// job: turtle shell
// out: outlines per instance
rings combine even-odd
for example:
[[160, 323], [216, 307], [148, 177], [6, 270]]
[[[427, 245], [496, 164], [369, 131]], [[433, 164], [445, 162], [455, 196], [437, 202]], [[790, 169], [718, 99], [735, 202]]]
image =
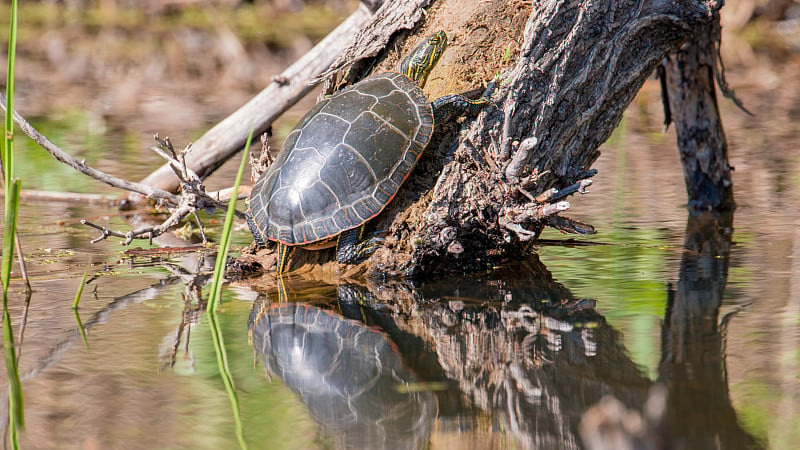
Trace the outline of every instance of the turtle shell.
[[257, 241], [275, 240], [288, 245], [308, 244], [332, 238], [347, 230], [358, 227], [378, 214], [392, 199], [413, 168], [431, 137], [434, 121], [431, 103], [419, 87], [410, 78], [398, 73], [385, 73], [368, 78], [321, 101], [303, 117], [287, 137], [278, 156], [253, 187], [248, 206], [248, 221]]

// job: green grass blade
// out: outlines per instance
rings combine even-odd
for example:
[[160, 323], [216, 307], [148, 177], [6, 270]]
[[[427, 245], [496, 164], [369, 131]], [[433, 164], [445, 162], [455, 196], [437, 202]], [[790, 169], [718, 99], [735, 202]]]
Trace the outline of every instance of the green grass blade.
[[84, 274], [75, 296], [73, 303], [72, 308], [77, 310], [83, 291], [85, 287], [88, 276], [89, 270], [88, 265]]
[[87, 338], [85, 328], [80, 318], [78, 308], [79, 302], [82, 296], [86, 283], [88, 277], [89, 269], [88, 265], [84, 274], [75, 296], [72, 307], [74, 315], [85, 349], [89, 352], [89, 347]]
[[221, 330], [218, 322], [216, 313], [209, 311], [206, 317], [208, 321], [216, 355], [218, 367], [230, 401], [236, 427], [236, 435], [240, 446], [243, 450], [247, 448], [246, 442], [244, 436], [239, 404], [228, 362], [227, 355]]
[[6, 107], [3, 146], [0, 156], [3, 167], [3, 178], [5, 189], [4, 215], [5, 225], [2, 248], [3, 253], [0, 265], [0, 275], [3, 292], [3, 348], [9, 386], [9, 437], [12, 448], [20, 449], [18, 431], [24, 428], [24, 402], [21, 381], [19, 375], [16, 344], [15, 346], [11, 320], [8, 308], [8, 292], [13, 264], [19, 196], [21, 181], [14, 179], [13, 145], [14, 131], [13, 117], [14, 105], [14, 71], [17, 35], [17, 0], [12, 0], [9, 34], [6, 91]]
[[[10, 200], [10, 205], [6, 205], [4, 217], [5, 221], [2, 250], [2, 261], [0, 264], [0, 277], [2, 277], [2, 286], [4, 295], [7, 293], [13, 266], [13, 261], [15, 244], [16, 218], [18, 206], [18, 202], [20, 181], [16, 179], [13, 183], [7, 184], [6, 198]], [[16, 189], [16, 197], [14, 196]], [[5, 304], [5, 296], [4, 298], [4, 306]]]
[[[7, 69], [6, 94], [6, 103], [4, 147], [2, 153], [2, 161], [5, 185], [8, 186], [13, 178], [13, 138], [14, 126], [13, 122], [14, 92], [14, 70], [16, 49], [17, 31], [17, 0], [12, 0], [11, 9]], [[6, 195], [5, 204], [7, 209], [10, 204], [10, 196]]]
[[223, 229], [213, 275], [213, 279], [208, 299], [207, 311], [216, 312], [218, 308], [221, 295], [222, 278], [223, 278], [229, 247], [230, 237], [232, 229], [236, 203], [239, 187], [249, 155], [249, 150], [253, 135], [253, 130], [251, 130], [246, 142], [242, 158], [234, 184], [233, 195], [229, 203], [226, 217]]
[[3, 239], [2, 274], [3, 300], [3, 345], [7, 374], [9, 382], [9, 424], [10, 436], [13, 448], [19, 448], [17, 429], [24, 428], [24, 406], [21, 383], [19, 375], [17, 357], [8, 305], [8, 290], [13, 260], [14, 241], [16, 228], [16, 219], [19, 202], [20, 181], [16, 179], [13, 183], [7, 184], [7, 197], [11, 198], [10, 207], [5, 212], [5, 227]]

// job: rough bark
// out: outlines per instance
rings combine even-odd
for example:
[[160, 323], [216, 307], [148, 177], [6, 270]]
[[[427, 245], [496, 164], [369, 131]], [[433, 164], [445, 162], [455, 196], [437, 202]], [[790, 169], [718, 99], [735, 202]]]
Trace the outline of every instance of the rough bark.
[[662, 80], [663, 95], [669, 97], [665, 102], [666, 117], [664, 122], [674, 121], [689, 203], [690, 207], [697, 209], [730, 210], [735, 208], [731, 170], [727, 157], [727, 144], [716, 100], [715, 79], [721, 80], [722, 90], [726, 89], [718, 67], [720, 34], [719, 15], [715, 13], [713, 21], [698, 27], [689, 41], [665, 59]]

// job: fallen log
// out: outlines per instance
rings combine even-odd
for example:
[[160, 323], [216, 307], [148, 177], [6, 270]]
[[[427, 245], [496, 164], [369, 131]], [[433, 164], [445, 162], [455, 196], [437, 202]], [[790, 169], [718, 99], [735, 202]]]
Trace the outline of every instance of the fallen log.
[[[693, 29], [711, 21], [720, 3], [686, 0], [678, 2], [645, 1], [635, 2], [544, 1], [531, 4], [519, 1], [489, 2], [457, 0], [443, 0], [433, 4], [411, 37], [402, 32], [390, 32], [378, 26], [365, 28], [346, 54], [361, 55], [380, 37], [392, 36], [384, 53], [340, 64], [352, 68], [345, 78], [350, 81], [372, 72], [388, 70], [420, 37], [440, 29], [447, 31], [452, 43], [430, 76], [425, 90], [430, 97], [477, 88], [497, 74], [498, 86], [490, 105], [475, 120], [467, 121], [458, 130], [451, 124], [437, 125], [437, 135], [396, 197], [371, 225], [384, 232], [387, 242], [368, 261], [345, 275], [361, 272], [394, 276], [415, 276], [450, 270], [478, 270], [492, 267], [506, 259], [524, 254], [546, 225], [568, 232], [592, 233], [594, 228], [559, 215], [570, 207], [566, 196], [585, 192], [595, 172], [590, 166], [599, 156], [598, 147], [610, 136], [631, 100], [659, 62], [692, 35]], [[333, 256], [328, 252], [297, 252], [291, 267], [322, 264]], [[393, 1], [382, 8], [402, 7]]]

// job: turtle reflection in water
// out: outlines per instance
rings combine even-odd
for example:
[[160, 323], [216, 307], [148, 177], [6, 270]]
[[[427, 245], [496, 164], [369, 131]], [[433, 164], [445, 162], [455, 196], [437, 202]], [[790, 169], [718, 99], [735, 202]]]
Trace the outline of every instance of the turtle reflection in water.
[[395, 347], [383, 334], [359, 322], [313, 306], [294, 303], [270, 304], [261, 302], [255, 304], [250, 319], [250, 331], [255, 351], [263, 356], [263, 362], [269, 372], [278, 375], [288, 387], [297, 393], [330, 439], [336, 443], [336, 447], [355, 448], [423, 448], [428, 446], [432, 423], [438, 412], [437, 401], [431, 392], [408, 388], [418, 381], [405, 367]]
[[315, 249], [337, 245], [337, 261], [346, 264], [355, 264], [369, 257], [384, 239], [364, 232], [364, 225], [383, 210], [394, 197], [430, 141], [434, 124], [448, 121], [459, 115], [476, 115], [487, 103], [493, 86], [477, 101], [453, 94], [429, 101], [422, 90], [428, 75], [446, 47], [448, 37], [440, 31], [428, 37], [401, 63], [399, 73], [388, 72], [372, 76], [340, 91], [320, 102], [303, 117], [288, 136], [276, 159], [254, 185], [248, 202], [247, 221], [257, 244], [263, 247], [269, 239], [278, 243], [277, 274], [284, 273], [291, 250], [298, 246]]

